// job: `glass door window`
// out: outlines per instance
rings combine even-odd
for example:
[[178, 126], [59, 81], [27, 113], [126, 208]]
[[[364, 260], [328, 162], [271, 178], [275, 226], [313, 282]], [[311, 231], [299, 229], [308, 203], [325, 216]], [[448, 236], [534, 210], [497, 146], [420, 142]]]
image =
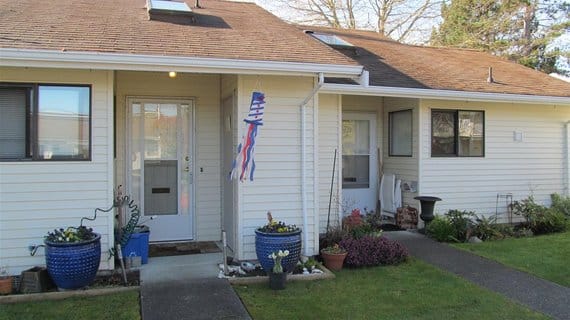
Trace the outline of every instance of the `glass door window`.
[[342, 133], [343, 169], [343, 188], [348, 189], [365, 188], [369, 188], [370, 184], [370, 121], [366, 120], [343, 120]]

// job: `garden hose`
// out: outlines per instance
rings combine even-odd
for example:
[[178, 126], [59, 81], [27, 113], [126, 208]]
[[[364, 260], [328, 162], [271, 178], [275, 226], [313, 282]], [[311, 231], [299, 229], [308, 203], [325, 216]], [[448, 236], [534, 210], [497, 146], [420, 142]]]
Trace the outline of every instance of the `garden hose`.
[[121, 228], [121, 232], [119, 244], [124, 247], [128, 242], [136, 227], [139, 221], [140, 215], [140, 211], [138, 207], [134, 202], [134, 200], [130, 200], [130, 196], [124, 196], [121, 200], [119, 204], [121, 206], [127, 203], [130, 210], [130, 218], [127, 224]]

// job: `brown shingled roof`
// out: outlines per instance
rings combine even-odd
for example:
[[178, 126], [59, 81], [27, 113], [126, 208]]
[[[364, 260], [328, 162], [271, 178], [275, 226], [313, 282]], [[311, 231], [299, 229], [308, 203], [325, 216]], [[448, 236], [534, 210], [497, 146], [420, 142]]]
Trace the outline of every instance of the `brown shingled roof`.
[[[481, 92], [570, 97], [570, 84], [537, 71], [499, 57], [482, 52], [473, 50], [457, 49], [407, 45], [387, 39], [374, 32], [368, 31], [352, 31], [326, 28], [318, 28], [306, 26], [299, 26], [300, 29], [312, 30], [336, 35], [354, 45], [354, 48], [341, 48], [337, 50], [361, 63], [370, 73], [370, 85], [381, 86]], [[494, 83], [487, 83], [488, 71], [489, 66], [493, 69]]]
[[[347, 65], [359, 64], [328, 47], [310, 40], [308, 36], [254, 4], [211, 0], [201, 0], [202, 9], [192, 9], [196, 14], [196, 21], [192, 22], [189, 18], [173, 17], [150, 21], [146, 7], [146, 0], [51, 0], [47, 1], [29, 0], [0, 0], [0, 48], [39, 49], [179, 56], [219, 58]], [[190, 7], [191, 1], [186, 1]]]

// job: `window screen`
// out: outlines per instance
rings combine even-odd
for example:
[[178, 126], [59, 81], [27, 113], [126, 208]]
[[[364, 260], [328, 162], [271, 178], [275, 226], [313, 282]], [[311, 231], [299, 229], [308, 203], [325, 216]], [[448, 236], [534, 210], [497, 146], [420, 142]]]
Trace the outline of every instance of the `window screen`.
[[389, 112], [389, 156], [412, 156], [412, 120], [412, 110], [401, 110], [403, 111]]
[[356, 188], [369, 188], [370, 182], [370, 121], [366, 120], [343, 120], [342, 149], [342, 153], [343, 165], [342, 169], [343, 179], [343, 188], [347, 189]]
[[8, 88], [0, 88], [0, 159], [21, 159], [26, 157], [27, 138], [26, 136], [28, 100], [29, 89], [16, 87]]

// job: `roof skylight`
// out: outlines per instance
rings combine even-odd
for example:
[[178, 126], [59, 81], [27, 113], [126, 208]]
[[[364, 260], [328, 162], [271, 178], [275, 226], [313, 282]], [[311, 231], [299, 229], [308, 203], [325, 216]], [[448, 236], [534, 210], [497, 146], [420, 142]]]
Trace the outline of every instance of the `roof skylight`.
[[332, 34], [319, 33], [311, 32], [306, 32], [308, 33], [312, 35], [312, 36], [325, 43], [332, 46], [336, 46], [353, 47], [353, 45], [337, 36]]
[[192, 11], [185, 2], [174, 1], [166, 0], [147, 0], [147, 8], [150, 13], [156, 13], [179, 14], [191, 14]]

